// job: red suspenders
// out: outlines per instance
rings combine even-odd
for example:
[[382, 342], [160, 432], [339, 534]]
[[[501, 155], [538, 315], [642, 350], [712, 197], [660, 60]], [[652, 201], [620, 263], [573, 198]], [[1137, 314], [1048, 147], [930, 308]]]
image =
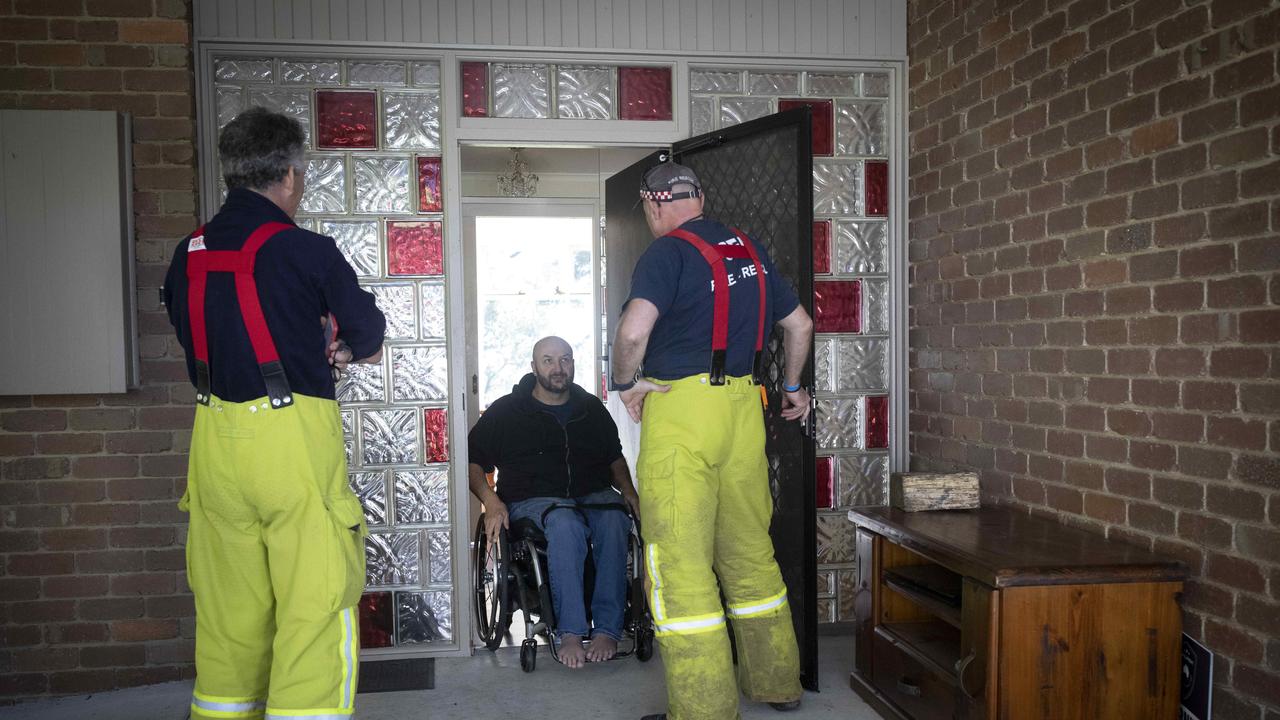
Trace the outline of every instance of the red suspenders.
[[276, 409], [292, 405], [293, 399], [285, 373], [262, 311], [254, 275], [256, 256], [261, 247], [276, 234], [294, 226], [278, 222], [269, 222], [258, 227], [249, 237], [239, 251], [210, 251], [205, 248], [203, 226], [196, 231], [189, 243], [187, 260], [188, 306], [197, 377], [196, 386], [196, 400], [206, 406], [210, 404], [211, 394], [207, 332], [205, 318], [205, 295], [208, 272], [234, 273], [240, 312], [263, 376], [271, 406]]
[[753, 244], [737, 228], [730, 228], [741, 242], [740, 246], [718, 244], [712, 245], [692, 232], [679, 228], [668, 234], [685, 241], [696, 248], [711, 268], [714, 290], [712, 356], [710, 372], [711, 385], [724, 385], [729, 319], [729, 278], [725, 258], [739, 259], [748, 258], [752, 260], [759, 289], [759, 300], [757, 332], [752, 374], [753, 381], [760, 385], [763, 381], [763, 347], [767, 301], [765, 272]]

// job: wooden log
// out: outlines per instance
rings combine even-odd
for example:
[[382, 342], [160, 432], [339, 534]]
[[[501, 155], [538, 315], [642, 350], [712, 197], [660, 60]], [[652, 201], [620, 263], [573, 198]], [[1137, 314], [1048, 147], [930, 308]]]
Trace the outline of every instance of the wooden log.
[[979, 507], [979, 485], [977, 473], [894, 473], [891, 479], [891, 505], [909, 512], [931, 510], [960, 509], [971, 509]]

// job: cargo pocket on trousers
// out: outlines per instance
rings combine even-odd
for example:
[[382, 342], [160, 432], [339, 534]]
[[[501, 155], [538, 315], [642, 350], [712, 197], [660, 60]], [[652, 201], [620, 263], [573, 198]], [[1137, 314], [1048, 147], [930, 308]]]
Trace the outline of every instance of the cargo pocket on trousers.
[[363, 591], [365, 582], [365, 537], [367, 533], [361, 504], [354, 494], [348, 492], [325, 498], [331, 544], [328, 561], [328, 596], [330, 600], [329, 610], [335, 612], [357, 604]]
[[645, 542], [658, 542], [676, 537], [677, 512], [675, 490], [674, 464], [676, 452], [674, 450], [653, 461], [640, 464], [638, 470], [640, 489], [642, 530]]

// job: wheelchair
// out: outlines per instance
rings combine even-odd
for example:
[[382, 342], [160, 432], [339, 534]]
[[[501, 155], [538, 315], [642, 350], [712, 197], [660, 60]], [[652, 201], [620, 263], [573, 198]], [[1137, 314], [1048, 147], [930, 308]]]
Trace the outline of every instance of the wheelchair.
[[[482, 513], [477, 523], [473, 543], [473, 592], [477, 633], [487, 649], [496, 650], [508, 635], [514, 611], [523, 613], [525, 636], [520, 647], [520, 666], [525, 673], [535, 671], [539, 636], [543, 636], [554, 660], [561, 663], [555, 638], [557, 627], [548, 574], [547, 543], [542, 531], [532, 520], [524, 519], [511, 522], [510, 529], [502, 528], [498, 542], [490, 545], [485, 533], [485, 517]], [[627, 561], [628, 584], [623, 634], [615, 660], [633, 655], [641, 662], [647, 662], [653, 655], [654, 630], [643, 586], [643, 550], [637, 522], [633, 521], [629, 535]], [[584, 601], [589, 615], [594, 582], [594, 564], [589, 547], [584, 572]], [[618, 504], [618, 510], [627, 511], [626, 505]]]

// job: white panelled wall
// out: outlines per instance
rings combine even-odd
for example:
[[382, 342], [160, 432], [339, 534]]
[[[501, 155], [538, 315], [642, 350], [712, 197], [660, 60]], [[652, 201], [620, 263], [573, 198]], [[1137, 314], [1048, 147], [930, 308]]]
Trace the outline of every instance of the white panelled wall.
[[[207, 219], [221, 203], [215, 144], [226, 97], [271, 97], [308, 123], [313, 144], [319, 127], [314, 99], [338, 91], [377, 96], [373, 146], [317, 149], [315, 161], [336, 163], [348, 173], [334, 188], [347, 205], [301, 216], [308, 227], [371, 226], [373, 242], [386, 243], [390, 226], [443, 229], [443, 267], [404, 275], [393, 270], [386, 246], [377, 249], [380, 271], [362, 279], [368, 286], [405, 295], [405, 338], [389, 340], [392, 354], [418, 353], [448, 372], [430, 394], [401, 393], [394, 359], [382, 369], [383, 394], [344, 405], [344, 419], [359, 438], [353, 477], [385, 473], [382, 513], [400, 512], [401, 481], [446, 509], [445, 516], [418, 517], [412, 506], [403, 523], [393, 518], [378, 530], [386, 554], [417, 537], [421, 553], [410, 576], [369, 588], [396, 601], [379, 609], [394, 625], [394, 646], [365, 652], [367, 657], [465, 655], [471, 652], [470, 536], [466, 466], [467, 396], [463, 268], [461, 147], [469, 145], [663, 147], [695, 133], [692, 103], [735, 101], [691, 89], [691, 72], [698, 68], [791, 73], [802, 79], [793, 96], [830, 101], [837, 109], [866, 101], [883, 110], [882, 145], [873, 150], [839, 150], [837, 163], [888, 162], [887, 217], [871, 219], [885, 230], [887, 265], [869, 280], [887, 286], [888, 330], [880, 333], [889, 349], [888, 395], [889, 448], [874, 450], [894, 471], [906, 468], [906, 108], [906, 0], [293, 0], [193, 0], [202, 209]], [[598, 120], [463, 116], [462, 63], [469, 61], [671, 68], [670, 120]], [[374, 210], [359, 207], [360, 165], [406, 162], [408, 205]], [[820, 536], [819, 621], [840, 620], [840, 580], [849, 573], [851, 559], [829, 554], [843, 539]], [[438, 135], [418, 145], [389, 143], [387, 118], [396, 100], [408, 98], [423, 108], [422, 120], [436, 127]], [[440, 205], [419, 203], [414, 168], [438, 155]], [[369, 437], [401, 433], [414, 453], [390, 461], [367, 454]], [[815, 88], [809, 78], [831, 73], [854, 77], [851, 101]], [[376, 81], [353, 76], [352, 68], [381, 65], [408, 68]], [[447, 414], [447, 447], [435, 449], [432, 413]], [[418, 616], [419, 636], [400, 643], [402, 611]], [[839, 445], [833, 456], [872, 458], [865, 446]], [[337, 74], [310, 73], [302, 80], [285, 72], [314, 64]], [[439, 567], [437, 552], [452, 547], [452, 568]], [[773, 110], [791, 89], [761, 99]], [[834, 506], [819, 516], [837, 519], [844, 511]], [[847, 523], [834, 521], [818, 527], [843, 528]], [[432, 608], [452, 617], [432, 618]], [[253, 75], [259, 60], [265, 76]]]
[[900, 59], [906, 56], [906, 0], [479, 0], [456, 2], [445, 0], [195, 0], [195, 36], [202, 39], [416, 44], [578, 49], [881, 59]]

